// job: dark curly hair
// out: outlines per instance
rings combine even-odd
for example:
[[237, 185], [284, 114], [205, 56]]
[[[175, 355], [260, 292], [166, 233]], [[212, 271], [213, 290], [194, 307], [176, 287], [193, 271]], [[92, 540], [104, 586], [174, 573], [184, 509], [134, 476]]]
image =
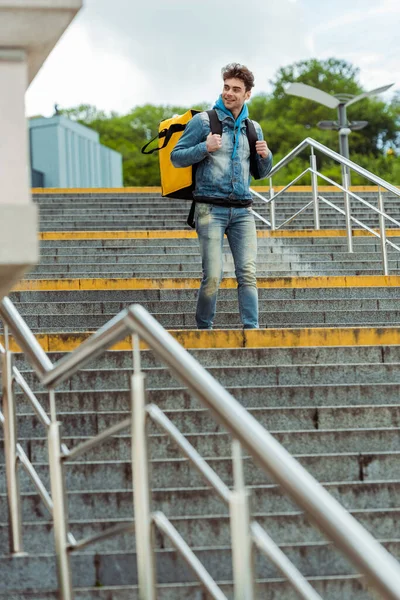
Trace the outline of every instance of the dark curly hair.
[[246, 92], [251, 90], [252, 87], [254, 87], [254, 76], [252, 72], [245, 66], [238, 63], [231, 63], [222, 68], [221, 72], [224, 81], [227, 79], [235, 78], [240, 80], [244, 82]]

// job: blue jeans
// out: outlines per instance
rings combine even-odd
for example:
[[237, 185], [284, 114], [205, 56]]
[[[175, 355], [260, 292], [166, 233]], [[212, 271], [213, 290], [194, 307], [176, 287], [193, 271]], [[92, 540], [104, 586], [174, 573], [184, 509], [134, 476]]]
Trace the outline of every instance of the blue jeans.
[[247, 208], [232, 208], [200, 203], [196, 204], [195, 217], [196, 229], [198, 236], [202, 261], [202, 268], [203, 276], [198, 296], [196, 314], [196, 321], [198, 329], [212, 329], [216, 308], [217, 294], [223, 274], [222, 258], [224, 234], [226, 233], [234, 261], [236, 278], [238, 283], [238, 294], [240, 317], [244, 328], [258, 328], [258, 299], [256, 277], [257, 240], [254, 216]]

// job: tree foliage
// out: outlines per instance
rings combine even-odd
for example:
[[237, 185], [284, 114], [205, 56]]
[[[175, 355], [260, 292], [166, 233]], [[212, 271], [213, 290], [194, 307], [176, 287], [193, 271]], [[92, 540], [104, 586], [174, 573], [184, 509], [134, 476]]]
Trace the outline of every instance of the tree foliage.
[[[255, 95], [249, 102], [249, 111], [252, 118], [259, 122], [274, 154], [275, 164], [308, 136], [338, 151], [338, 133], [334, 131], [321, 131], [316, 124], [321, 120], [337, 120], [336, 109], [331, 109], [311, 101], [285, 93], [285, 85], [291, 82], [301, 82], [321, 89], [332, 95], [344, 94], [357, 95], [364, 91], [358, 81], [359, 69], [347, 61], [331, 58], [323, 61], [314, 59], [298, 62], [279, 69], [271, 83], [272, 93]], [[89, 105], [83, 105], [61, 111], [67, 116], [98, 131], [100, 135], [100, 142], [123, 154], [124, 184], [128, 186], [159, 185], [160, 181], [157, 153], [150, 155], [141, 155], [141, 147], [157, 134], [159, 123], [175, 114], [185, 112], [188, 107], [178, 106], [156, 106], [148, 104], [134, 108], [127, 115], [107, 114]], [[350, 158], [356, 163], [396, 184], [400, 184], [400, 97], [398, 93], [389, 104], [377, 98], [365, 98], [348, 108], [348, 120], [368, 120], [368, 126], [363, 130], [351, 133], [349, 138]], [[275, 184], [286, 184], [303, 171], [309, 164], [308, 152], [299, 156], [273, 178]], [[319, 154], [317, 158], [319, 170], [327, 176], [336, 179], [340, 177], [340, 166]], [[357, 176], [353, 175], [351, 183], [367, 183]], [[192, 107], [203, 111], [210, 107], [203, 105]], [[300, 183], [310, 183], [307, 174]], [[254, 184], [266, 184], [263, 180]]]

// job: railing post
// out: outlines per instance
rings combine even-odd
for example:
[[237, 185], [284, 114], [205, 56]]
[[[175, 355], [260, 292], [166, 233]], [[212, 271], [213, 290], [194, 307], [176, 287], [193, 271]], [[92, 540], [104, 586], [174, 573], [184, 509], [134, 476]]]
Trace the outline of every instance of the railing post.
[[132, 423], [131, 427], [132, 443], [132, 457], [133, 491], [136, 546], [138, 582], [140, 600], [156, 600], [155, 567], [155, 562], [153, 536], [153, 523], [150, 506], [149, 468], [148, 459], [146, 424], [147, 418], [145, 392], [145, 374], [141, 371], [140, 358], [139, 337], [135, 334], [132, 338], [134, 365], [134, 373], [131, 377], [131, 411]]
[[273, 200], [274, 196], [274, 189], [272, 186], [272, 178], [270, 178], [270, 189], [269, 193], [271, 202], [270, 203], [270, 212], [271, 230], [275, 230], [276, 229], [275, 210], [275, 200]]
[[[386, 235], [386, 226], [385, 217], [381, 214], [379, 215], [380, 233], [381, 249], [382, 253], [382, 257], [383, 275], [389, 275], [389, 268], [387, 252]], [[378, 187], [378, 209], [382, 212], [384, 212], [384, 204], [381, 187]]]
[[17, 446], [17, 418], [13, 386], [12, 361], [11, 353], [9, 349], [9, 344], [8, 327], [4, 324], [5, 352], [2, 356], [2, 389], [3, 405], [4, 427], [4, 446], [9, 519], [9, 538], [10, 552], [15, 555], [23, 554], [22, 531], [22, 519], [21, 502], [19, 482]]
[[55, 403], [55, 391], [50, 389], [49, 394], [50, 401], [51, 421], [48, 432], [48, 443], [51, 489], [53, 504], [53, 520], [58, 577], [60, 596], [60, 600], [73, 600], [74, 596], [73, 592], [70, 560], [70, 556], [68, 548], [68, 522], [67, 501], [65, 489], [65, 479], [63, 459], [61, 449], [60, 423], [57, 421]]
[[318, 178], [316, 174], [317, 168], [316, 157], [314, 153], [314, 149], [311, 148], [310, 162], [310, 166], [313, 171], [311, 174], [312, 196], [313, 200], [314, 224], [314, 229], [319, 231], [320, 227], [319, 202], [318, 197]]
[[250, 526], [249, 493], [245, 486], [243, 470], [242, 451], [240, 442], [234, 439], [232, 443], [233, 461], [234, 489], [231, 493], [230, 506], [230, 514], [233, 568], [234, 586], [234, 600], [255, 600], [254, 584], [253, 544]]
[[[353, 253], [353, 245], [352, 232], [351, 217], [350, 198], [348, 193], [345, 190], [344, 197], [345, 220], [346, 222], [346, 231], [348, 251], [349, 253]], [[343, 172], [343, 186], [347, 191], [349, 188], [349, 177], [347, 168], [345, 168]]]

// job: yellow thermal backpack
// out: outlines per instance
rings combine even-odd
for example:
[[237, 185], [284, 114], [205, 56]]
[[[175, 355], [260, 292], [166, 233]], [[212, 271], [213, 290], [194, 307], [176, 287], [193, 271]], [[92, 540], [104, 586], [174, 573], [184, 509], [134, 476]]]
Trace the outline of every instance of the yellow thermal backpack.
[[[180, 168], [173, 167], [170, 157], [172, 151], [181, 137], [187, 124], [199, 111], [190, 109], [182, 115], [177, 115], [169, 119], [162, 121], [159, 126], [159, 133], [140, 150], [144, 154], [151, 154], [157, 151], [159, 152], [159, 162], [161, 178], [162, 196], [173, 198], [186, 199], [193, 199], [193, 193], [195, 181], [195, 175], [196, 165]], [[253, 177], [258, 178], [258, 167], [256, 159], [256, 155], [255, 144], [257, 140], [257, 134], [253, 123], [250, 119], [246, 119], [246, 130], [250, 148], [250, 166]], [[217, 115], [216, 111], [213, 109], [205, 112], [209, 115], [210, 123], [210, 128], [212, 133], [222, 135], [222, 125]], [[147, 151], [148, 146], [157, 139], [161, 140], [159, 147]]]

